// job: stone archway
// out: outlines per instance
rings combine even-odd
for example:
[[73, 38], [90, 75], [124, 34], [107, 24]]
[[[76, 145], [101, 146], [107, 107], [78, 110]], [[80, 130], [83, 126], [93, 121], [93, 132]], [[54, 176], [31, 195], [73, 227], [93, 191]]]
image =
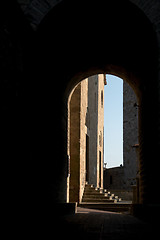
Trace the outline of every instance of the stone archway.
[[[61, 114], [61, 119], [63, 119], [63, 123], [60, 127], [57, 121], [63, 141], [60, 139], [60, 145], [67, 146], [66, 140], [67, 138], [67, 99], [70, 92], [77, 83], [83, 79], [89, 76], [100, 73], [108, 73], [116, 75], [128, 81], [138, 95], [140, 108], [140, 134], [139, 132], [140, 152], [141, 184], [140, 183], [141, 195], [141, 204], [154, 202], [151, 196], [151, 187], [154, 187], [155, 180], [152, 174], [154, 167], [150, 172], [150, 159], [157, 156], [158, 152], [158, 95], [157, 50], [156, 35], [151, 24], [146, 17], [138, 8], [131, 4], [125, 2], [123, 6], [121, 2], [117, 11], [112, 3], [104, 6], [109, 10], [107, 15], [103, 4], [95, 5], [92, 6], [92, 12], [89, 4], [84, 10], [82, 5], [76, 3], [72, 9], [66, 4], [57, 6], [56, 10], [49, 13], [39, 27], [37, 38], [38, 45], [36, 49], [42, 49], [38, 55], [40, 59], [54, 59], [38, 65], [42, 66], [41, 73], [47, 80], [52, 73], [55, 79], [60, 79], [60, 82], [55, 81], [54, 83], [48, 82], [50, 86], [60, 89], [60, 96], [59, 100], [62, 110], [55, 109]], [[65, 166], [61, 172], [64, 177], [59, 180], [59, 187], [61, 180], [62, 185], [66, 187], [65, 178]], [[63, 155], [59, 158], [67, 159], [67, 147], [63, 148]], [[65, 201], [65, 189], [63, 197], [61, 191], [61, 202]], [[152, 94], [152, 101], [147, 97]], [[83, 15], [77, 11], [79, 10], [83, 11]], [[64, 159], [63, 166], [67, 165]], [[152, 137], [152, 143], [148, 140]], [[106, 31], [106, 37], [103, 35]], [[150, 84], [151, 78], [153, 83]], [[57, 26], [54, 22], [58, 22]]]
[[[140, 184], [141, 192], [141, 204], [148, 206], [157, 206], [159, 199], [152, 197], [152, 193], [157, 191], [159, 184], [157, 178], [159, 171], [160, 127], [160, 53], [159, 15], [160, 9], [158, 0], [139, 1], [135, 0], [129, 1], [104, 1], [93, 3], [93, 1], [62, 1], [54, 6], [55, 1], [29, 0], [18, 0], [23, 10], [25, 17], [34, 28], [35, 32], [27, 31], [29, 38], [23, 37], [24, 45], [23, 59], [27, 56], [25, 63], [26, 67], [24, 72], [28, 74], [23, 79], [28, 78], [28, 85], [24, 84], [26, 99], [22, 101], [23, 110], [16, 104], [17, 122], [21, 121], [17, 131], [21, 133], [19, 142], [26, 144], [23, 150], [17, 150], [20, 160], [22, 155], [26, 162], [22, 164], [24, 170], [29, 160], [30, 166], [24, 172], [31, 177], [26, 180], [28, 199], [35, 198], [40, 206], [47, 206], [49, 210], [53, 203], [66, 203], [67, 153], [67, 99], [74, 86], [84, 78], [101, 73], [110, 73], [119, 76], [128, 81], [139, 97], [140, 109], [140, 131], [139, 135], [140, 151], [141, 180]], [[12, 21], [7, 14], [5, 21], [10, 23], [10, 28], [13, 34], [19, 32], [22, 28], [14, 30]], [[21, 38], [17, 36], [13, 41], [22, 42]], [[4, 28], [8, 38], [12, 38], [11, 34]], [[12, 107], [7, 116], [11, 116], [14, 111]], [[17, 149], [16, 143], [13, 142], [12, 149]], [[43, 7], [50, 5], [46, 12]], [[7, 60], [12, 66], [12, 62]]]

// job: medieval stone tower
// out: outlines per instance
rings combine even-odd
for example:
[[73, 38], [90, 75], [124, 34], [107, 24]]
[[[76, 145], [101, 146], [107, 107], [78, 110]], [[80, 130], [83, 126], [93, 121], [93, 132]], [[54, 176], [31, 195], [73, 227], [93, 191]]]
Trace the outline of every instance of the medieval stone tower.
[[84, 80], [77, 86], [75, 88], [70, 98], [69, 105], [70, 110], [69, 119], [69, 136], [70, 148], [69, 152], [70, 160], [70, 167], [69, 186], [68, 184], [69, 192], [69, 201], [73, 201], [80, 202], [82, 197], [86, 181], [92, 184], [96, 187], [103, 188], [103, 150], [104, 146], [103, 142], [104, 130], [104, 95], [105, 75], [101, 74], [102, 75], [96, 75]]

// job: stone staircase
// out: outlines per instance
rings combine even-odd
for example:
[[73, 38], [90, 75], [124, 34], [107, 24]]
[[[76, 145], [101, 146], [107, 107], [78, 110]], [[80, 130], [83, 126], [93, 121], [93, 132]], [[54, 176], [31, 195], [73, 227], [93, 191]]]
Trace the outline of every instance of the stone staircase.
[[93, 188], [95, 187], [91, 184], [88, 184], [86, 181], [86, 183], [83, 196], [82, 199], [82, 203], [116, 203], [121, 201], [121, 198], [119, 198], [113, 194], [112, 194], [106, 190], [105, 189]]

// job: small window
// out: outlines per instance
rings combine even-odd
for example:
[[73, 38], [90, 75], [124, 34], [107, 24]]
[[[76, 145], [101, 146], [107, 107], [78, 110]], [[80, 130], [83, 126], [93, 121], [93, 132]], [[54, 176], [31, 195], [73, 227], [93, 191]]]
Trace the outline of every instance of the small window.
[[101, 92], [101, 107], [103, 107], [103, 89]]
[[99, 145], [101, 148], [102, 144], [102, 132], [100, 130], [99, 139]]

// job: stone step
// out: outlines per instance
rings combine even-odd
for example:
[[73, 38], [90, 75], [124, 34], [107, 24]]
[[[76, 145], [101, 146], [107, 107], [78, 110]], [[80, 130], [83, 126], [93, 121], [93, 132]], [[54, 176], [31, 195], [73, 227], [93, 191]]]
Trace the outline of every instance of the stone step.
[[86, 196], [94, 196], [107, 197], [116, 197], [112, 194], [113, 195], [105, 193], [93, 192], [87, 192], [85, 191], [83, 195]]
[[102, 195], [83, 195], [83, 200], [84, 198], [88, 198], [93, 199], [91, 198], [95, 199], [93, 198], [102, 199], [116, 199], [114, 197], [110, 196], [107, 197]]
[[105, 211], [120, 212], [130, 212], [132, 204], [114, 203], [97, 203], [91, 202], [93, 203], [82, 203], [78, 204], [78, 206], [84, 208], [97, 209]]
[[91, 198], [85, 198], [81, 201], [84, 202], [96, 202], [94, 203], [99, 202], [113, 203], [118, 201], [117, 200], [111, 199], [105, 199]]
[[88, 200], [99, 201], [100, 202], [104, 200], [114, 200], [115, 202], [119, 202], [122, 200], [116, 196], [116, 198], [114, 197], [109, 196], [111, 197], [106, 197], [102, 196], [104, 197], [96, 196], [91, 197], [89, 196], [83, 196], [82, 201], [83, 202], [85, 202], [87, 198], [87, 202]]
[[110, 193], [109, 191], [108, 193], [104, 193], [105, 196], [110, 196], [114, 197], [115, 195]]
[[118, 198], [118, 196], [113, 195], [115, 194], [111, 194], [111, 192], [107, 191], [107, 189], [98, 188], [94, 188], [94, 186], [95, 185], [91, 184], [86, 183], [83, 196], [82, 198], [82, 202], [100, 202], [105, 203], [103, 202], [110, 203], [108, 202], [116, 203], [122, 200]]
[[[106, 189], [105, 191], [102, 189], [91, 187], [85, 187], [85, 189], [83, 190], [88, 191], [93, 191], [103, 193], [108, 193], [108, 191]], [[109, 191], [109, 193], [110, 193], [110, 192]]]
[[106, 193], [93, 190], [91, 191], [84, 190], [84, 195], [94, 195], [98, 196], [96, 195], [109, 197], [110, 196], [115, 197], [115, 195], [110, 193], [111, 192]]
[[99, 198], [104, 198], [102, 197], [106, 198], [109, 198], [111, 196], [106, 196], [103, 194], [84, 194], [83, 197], [87, 197], [94, 198], [98, 197]]
[[94, 185], [92, 184], [87, 184], [86, 183], [85, 188], [94, 188]]
[[103, 193], [95, 192], [90, 192], [86, 191], [85, 190], [84, 195], [94, 195], [99, 196], [97, 195], [102, 196], [106, 196], [104, 195], [109, 196], [111, 195], [107, 195]]
[[97, 190], [94, 188], [85, 188], [85, 191], [92, 191], [97, 192], [101, 192], [103, 191]]

